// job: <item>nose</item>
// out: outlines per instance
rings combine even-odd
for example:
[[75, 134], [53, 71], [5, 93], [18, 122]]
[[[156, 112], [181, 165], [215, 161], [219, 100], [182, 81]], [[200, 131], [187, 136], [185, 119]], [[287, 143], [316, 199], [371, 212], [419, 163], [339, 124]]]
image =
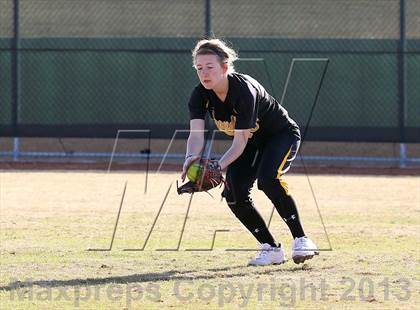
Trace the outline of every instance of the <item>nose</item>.
[[209, 78], [209, 74], [205, 72], [202, 72], [199, 74], [200, 78], [200, 79], [204, 80]]
[[202, 68], [200, 72], [202, 75], [208, 75], [209, 71], [210, 70], [206, 68]]

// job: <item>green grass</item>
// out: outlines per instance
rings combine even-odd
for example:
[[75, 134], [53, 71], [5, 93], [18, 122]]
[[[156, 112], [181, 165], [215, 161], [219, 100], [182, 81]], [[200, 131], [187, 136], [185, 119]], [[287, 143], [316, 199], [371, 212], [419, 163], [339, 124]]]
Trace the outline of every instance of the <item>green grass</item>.
[[[157, 251], [157, 249], [177, 247], [189, 198], [171, 192], [168, 203], [163, 209], [144, 251], [129, 252], [123, 249], [142, 247], [161, 202], [163, 187], [155, 189], [146, 197], [141, 195], [141, 186], [136, 186], [141, 176], [134, 174], [113, 174], [104, 183], [103, 175], [92, 173], [2, 173], [0, 195], [0, 255], [0, 309], [7, 309], [198, 309], [271, 309], [285, 307], [304, 309], [414, 309], [420, 303], [419, 286], [419, 223], [420, 201], [419, 178], [381, 177], [311, 176], [332, 248], [302, 265], [296, 265], [291, 261], [279, 266], [247, 267], [247, 261], [257, 252], [251, 251], [226, 251], [227, 248], [255, 248], [256, 244], [251, 235], [243, 229], [223, 203], [204, 194], [196, 196], [189, 213], [179, 251]], [[289, 179], [306, 230], [321, 248], [328, 249], [329, 245], [314, 204], [308, 191], [306, 177], [291, 175]], [[109, 248], [121, 194], [121, 185], [126, 179], [129, 183], [112, 251], [86, 251], [90, 248]], [[283, 244], [290, 258], [291, 239], [286, 228], [275, 212], [271, 226], [274, 234]], [[260, 192], [254, 190], [255, 202], [266, 220], [271, 213], [271, 207]], [[215, 229], [230, 229], [225, 233], [218, 233], [213, 251], [185, 251], [192, 248], [209, 249]], [[65, 180], [65, 189], [39, 192], [39, 188], [59, 188], [59, 183]], [[177, 175], [165, 174], [162, 180], [175, 179]], [[23, 176], [26, 184], [20, 183]]]

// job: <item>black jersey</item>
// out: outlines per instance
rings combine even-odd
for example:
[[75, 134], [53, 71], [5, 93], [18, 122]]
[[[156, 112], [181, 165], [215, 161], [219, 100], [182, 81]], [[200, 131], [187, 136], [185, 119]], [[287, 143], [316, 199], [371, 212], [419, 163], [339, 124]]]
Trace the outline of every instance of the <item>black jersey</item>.
[[190, 119], [204, 119], [207, 111], [213, 120], [217, 128], [232, 137], [235, 129], [251, 129], [252, 136], [250, 140], [257, 143], [278, 132], [284, 130], [290, 130], [299, 135], [299, 129], [297, 125], [289, 116], [287, 112], [264, 88], [260, 83], [248, 75], [237, 73], [232, 73], [228, 75], [229, 89], [225, 100], [223, 103], [212, 90], [207, 90], [200, 82], [194, 89], [188, 104], [190, 113]]

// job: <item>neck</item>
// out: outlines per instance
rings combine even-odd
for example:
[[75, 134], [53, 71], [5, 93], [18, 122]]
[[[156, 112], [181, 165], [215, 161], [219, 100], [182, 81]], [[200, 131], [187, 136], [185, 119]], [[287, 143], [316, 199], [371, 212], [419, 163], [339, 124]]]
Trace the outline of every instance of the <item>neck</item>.
[[229, 84], [227, 76], [220, 82], [220, 83], [213, 88], [213, 90], [217, 95], [222, 96], [227, 94], [229, 86]]

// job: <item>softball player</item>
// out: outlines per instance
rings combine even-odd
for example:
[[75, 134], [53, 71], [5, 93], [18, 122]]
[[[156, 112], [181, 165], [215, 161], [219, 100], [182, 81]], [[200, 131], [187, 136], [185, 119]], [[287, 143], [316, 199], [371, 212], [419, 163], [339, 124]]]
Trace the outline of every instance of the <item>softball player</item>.
[[205, 114], [209, 113], [217, 128], [233, 138], [232, 144], [219, 161], [220, 169], [226, 169], [226, 185], [222, 194], [233, 213], [258, 241], [261, 245], [261, 252], [248, 263], [252, 265], [280, 264], [286, 260], [284, 251], [280, 244], [276, 242], [250, 198], [250, 192], [255, 180], [257, 180], [258, 189], [262, 190], [274, 205], [277, 211], [289, 228], [294, 239], [292, 257], [295, 263], [301, 263], [319, 253], [315, 244], [305, 235], [294, 200], [290, 194], [283, 176], [289, 169], [298, 151], [300, 142], [300, 133], [298, 125], [289, 117], [287, 112], [263, 87], [260, 83], [251, 77], [234, 71], [233, 63], [237, 58], [236, 52], [219, 39], [199, 40], [192, 53], [193, 63], [201, 82], [194, 88], [188, 104], [190, 115], [190, 133], [187, 144], [186, 158], [184, 163], [182, 176], [183, 180], [190, 164], [198, 159], [204, 146]]

